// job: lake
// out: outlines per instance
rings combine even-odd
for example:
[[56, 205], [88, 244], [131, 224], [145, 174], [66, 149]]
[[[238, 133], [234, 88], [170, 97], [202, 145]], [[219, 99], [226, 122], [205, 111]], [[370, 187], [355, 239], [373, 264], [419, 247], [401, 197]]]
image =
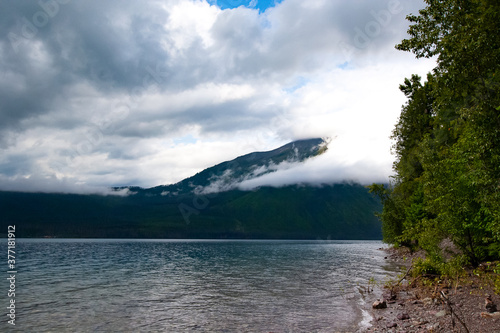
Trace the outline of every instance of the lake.
[[[361, 307], [372, 301], [376, 294], [365, 294], [364, 289], [374, 280], [382, 282], [396, 275], [396, 268], [384, 259], [385, 253], [378, 249], [384, 245], [377, 241], [299, 241], [185, 240], [38, 239], [16, 239], [16, 325], [13, 331], [28, 332], [254, 332], [354, 332], [366, 326], [371, 318]], [[2, 279], [2, 293], [9, 288], [7, 279]], [[10, 326], [4, 318], [1, 325]], [[8, 299], [2, 307], [8, 306]]]

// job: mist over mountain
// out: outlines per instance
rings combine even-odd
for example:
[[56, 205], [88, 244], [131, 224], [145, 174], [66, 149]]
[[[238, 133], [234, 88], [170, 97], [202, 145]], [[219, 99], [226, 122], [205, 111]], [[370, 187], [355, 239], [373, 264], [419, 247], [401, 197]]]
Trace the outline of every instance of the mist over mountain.
[[[273, 150], [262, 152], [255, 152], [238, 157], [230, 161], [223, 162], [200, 172], [173, 185], [163, 185], [147, 189], [143, 189], [135, 187], [128, 187], [132, 194], [160, 195], [170, 197], [189, 194], [201, 195], [227, 191], [239, 188], [239, 185], [243, 182], [255, 179], [261, 176], [297, 166], [305, 160], [313, 158], [322, 154], [327, 150], [330, 139], [326, 138], [315, 138], [295, 141]], [[125, 188], [122, 187], [115, 190], [122, 190]]]
[[0, 208], [4, 213], [1, 218], [2, 228], [15, 223], [18, 227], [18, 237], [77, 237], [100, 238], [247, 238], [294, 239], [381, 239], [380, 223], [373, 213], [380, 209], [380, 203], [364, 186], [351, 182], [318, 185], [296, 184], [278, 187], [260, 186], [247, 190], [241, 190], [241, 184], [288, 168], [292, 169], [323, 154], [328, 148], [328, 140], [316, 138], [293, 142], [271, 151], [251, 153], [213, 166], [175, 184], [159, 186], [147, 189], [138, 187], [121, 187], [112, 189], [118, 193], [129, 192], [126, 196], [114, 196], [43, 193], [0, 192]]

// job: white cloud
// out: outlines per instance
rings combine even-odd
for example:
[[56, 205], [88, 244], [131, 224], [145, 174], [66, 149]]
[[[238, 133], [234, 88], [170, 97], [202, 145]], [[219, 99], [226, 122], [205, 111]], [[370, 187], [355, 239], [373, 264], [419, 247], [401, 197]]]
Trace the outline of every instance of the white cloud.
[[[150, 186], [173, 183], [213, 165], [253, 151], [269, 150], [296, 139], [327, 136], [335, 138], [327, 155], [298, 169], [290, 169], [261, 177], [257, 182], [286, 183], [293, 180], [338, 181], [346, 177], [366, 181], [387, 177], [391, 173], [390, 134], [405, 98], [397, 89], [402, 80], [414, 73], [423, 75], [434, 66], [433, 61], [417, 61], [411, 55], [395, 51], [393, 46], [405, 37], [408, 23], [404, 19], [405, 15], [424, 6], [421, 0], [400, 2], [395, 0], [317, 1], [286, 0], [262, 13], [246, 6], [224, 11], [201, 0], [175, 0], [141, 3], [110, 0], [104, 5], [97, 1], [73, 2], [63, 6], [47, 27], [40, 28], [33, 39], [22, 37], [22, 18], [40, 10], [36, 2], [28, 4], [10, 3], [0, 17], [4, 31], [19, 34], [23, 40], [14, 50], [6, 35], [0, 38], [1, 63], [0, 90], [0, 189], [29, 189], [38, 190], [44, 186], [52, 190], [62, 190], [123, 185]], [[110, 20], [105, 13], [113, 13], [115, 20]]]
[[216, 20], [220, 10], [204, 1], [180, 1], [174, 5], [167, 3], [163, 5], [164, 10], [169, 13], [168, 19], [165, 26], [168, 35], [168, 39], [172, 43], [166, 43], [164, 46], [169, 53], [172, 47], [179, 51], [179, 56], [182, 56], [182, 51], [189, 48], [195, 42], [200, 38], [205, 48], [213, 45], [214, 41], [210, 33], [210, 30]]
[[96, 185], [89, 185], [76, 179], [66, 178], [60, 178], [53, 176], [44, 177], [37, 175], [33, 175], [22, 177], [18, 177], [8, 178], [2, 175], [0, 175], [1, 190], [4, 191], [53, 193], [51, 192], [63, 193], [86, 194], [112, 195], [119, 196], [127, 196], [131, 192], [127, 189], [113, 190], [107, 187]]

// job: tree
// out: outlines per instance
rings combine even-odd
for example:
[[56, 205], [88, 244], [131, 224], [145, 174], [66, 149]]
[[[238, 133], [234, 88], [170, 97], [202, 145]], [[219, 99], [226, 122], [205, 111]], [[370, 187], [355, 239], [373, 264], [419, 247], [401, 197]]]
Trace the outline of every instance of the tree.
[[409, 242], [416, 243], [430, 251], [435, 251], [443, 238], [450, 238], [474, 264], [489, 256], [500, 257], [498, 252], [494, 253], [488, 250], [500, 248], [500, 19], [500, 2], [496, 0], [425, 0], [427, 7], [417, 14], [406, 17], [412, 24], [408, 31], [410, 37], [395, 47], [400, 50], [413, 52], [418, 57], [436, 57], [437, 66], [422, 85], [419, 77], [414, 75], [399, 87], [408, 98], [392, 136], [395, 141], [392, 152], [396, 155], [394, 185], [386, 200], [388, 210], [394, 209], [394, 202], [398, 202], [400, 235], [387, 238], [400, 243]]
[[374, 194], [379, 197], [383, 205], [382, 212], [376, 214], [382, 222], [382, 229], [383, 241], [389, 244], [402, 245], [411, 245], [404, 243], [400, 243], [400, 238], [403, 232], [404, 214], [404, 210], [398, 196], [394, 194], [391, 188], [389, 188], [382, 184], [373, 184], [368, 186], [369, 192]]

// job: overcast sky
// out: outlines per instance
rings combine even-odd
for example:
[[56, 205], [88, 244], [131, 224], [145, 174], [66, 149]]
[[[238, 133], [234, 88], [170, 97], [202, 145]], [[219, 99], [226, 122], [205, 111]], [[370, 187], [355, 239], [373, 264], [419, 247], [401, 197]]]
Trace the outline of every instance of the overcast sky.
[[390, 153], [390, 135], [405, 99], [397, 86], [413, 73], [424, 75], [434, 67], [434, 60], [416, 60], [412, 54], [396, 51], [393, 46], [406, 36], [408, 25], [405, 16], [423, 7], [421, 0], [281, 0], [166, 0], [160, 1], [98, 0], [22, 0], [0, 2], [0, 190], [91, 192], [110, 186], [135, 185], [146, 187], [174, 183], [216, 164], [250, 152], [270, 150], [297, 139], [320, 137], [332, 137], [328, 153], [296, 168], [287, 169], [259, 180], [259, 185], [301, 182], [333, 182], [353, 180], [365, 183], [387, 180], [394, 157]]

